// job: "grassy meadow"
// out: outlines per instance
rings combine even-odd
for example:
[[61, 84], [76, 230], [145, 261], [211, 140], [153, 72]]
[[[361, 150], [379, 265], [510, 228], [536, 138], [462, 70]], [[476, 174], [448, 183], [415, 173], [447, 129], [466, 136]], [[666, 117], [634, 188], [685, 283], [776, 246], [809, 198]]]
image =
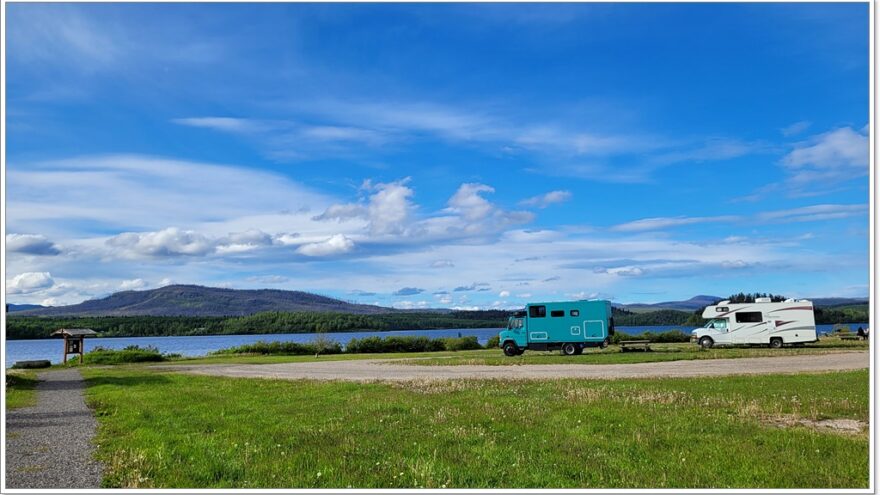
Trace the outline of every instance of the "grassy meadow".
[[13, 409], [31, 406], [36, 404], [37, 397], [36, 386], [38, 382], [36, 371], [20, 370], [6, 370], [5, 383], [6, 405], [6, 409]]
[[158, 372], [142, 366], [81, 369], [88, 382], [87, 399], [99, 418], [98, 457], [106, 464], [105, 487], [244, 487], [374, 487], [378, 488], [527, 487], [817, 487], [868, 487], [868, 433], [837, 433], [804, 426], [779, 427], [780, 422], [845, 418], [868, 421], [868, 371], [714, 378], [595, 381], [554, 380], [505, 382], [468, 380], [390, 384], [219, 378]]
[[585, 350], [583, 354], [574, 356], [564, 356], [558, 351], [526, 351], [523, 355], [511, 357], [504, 356], [500, 350], [490, 349], [468, 353], [453, 353], [442, 355], [432, 355], [425, 358], [401, 360], [399, 364], [423, 365], [500, 365], [549, 364], [616, 364], [704, 359], [723, 359], [757, 357], [773, 357], [797, 355], [810, 355], [857, 350], [866, 350], [870, 348], [867, 341], [844, 340], [832, 337], [827, 337], [815, 343], [806, 344], [800, 347], [785, 347], [781, 349], [770, 349], [766, 347], [715, 347], [711, 349], [701, 349], [698, 345], [690, 343], [650, 344], [650, 353], [637, 350], [629, 352], [621, 352], [619, 346], [612, 345], [604, 349], [594, 348]]

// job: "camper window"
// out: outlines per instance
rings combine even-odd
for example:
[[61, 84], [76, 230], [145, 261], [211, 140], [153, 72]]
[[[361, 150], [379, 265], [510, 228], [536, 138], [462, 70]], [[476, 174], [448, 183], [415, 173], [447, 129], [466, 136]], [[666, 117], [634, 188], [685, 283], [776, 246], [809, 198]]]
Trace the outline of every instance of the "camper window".
[[736, 321], [739, 323], [757, 323], [763, 321], [763, 317], [761, 312], [744, 312], [740, 313], [736, 313]]
[[565, 313], [564, 310], [552, 310], [551, 313], [551, 317], [564, 317]]
[[579, 310], [575, 310], [570, 310], [570, 316], [574, 317], [578, 317], [580, 315]]
[[546, 307], [542, 305], [543, 306], [529, 306], [529, 316], [532, 318], [542, 318], [546, 316]]

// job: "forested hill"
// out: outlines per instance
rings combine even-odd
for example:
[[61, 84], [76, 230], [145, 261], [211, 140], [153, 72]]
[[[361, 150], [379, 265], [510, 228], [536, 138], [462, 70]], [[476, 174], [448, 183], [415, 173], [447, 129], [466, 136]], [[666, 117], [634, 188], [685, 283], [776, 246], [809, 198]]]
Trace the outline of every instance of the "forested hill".
[[378, 306], [357, 304], [306, 292], [267, 289], [255, 290], [240, 290], [187, 285], [173, 285], [151, 290], [118, 292], [102, 299], [90, 300], [76, 305], [42, 308], [16, 312], [17, 315], [30, 316], [241, 316], [270, 311], [291, 312], [303, 311], [316, 312], [335, 312], [357, 314], [373, 314], [389, 312], [394, 310]]
[[168, 336], [243, 334], [301, 333], [326, 332], [443, 329], [454, 328], [498, 328], [506, 325], [509, 311], [490, 310], [486, 311], [456, 311], [441, 313], [391, 313], [371, 315], [340, 313], [296, 312], [289, 313], [269, 312], [239, 317], [160, 317], [156, 316], [98, 317], [24, 317], [13, 315], [7, 316], [7, 338], [12, 339], [48, 338], [52, 332], [60, 328], [91, 328], [104, 337]]

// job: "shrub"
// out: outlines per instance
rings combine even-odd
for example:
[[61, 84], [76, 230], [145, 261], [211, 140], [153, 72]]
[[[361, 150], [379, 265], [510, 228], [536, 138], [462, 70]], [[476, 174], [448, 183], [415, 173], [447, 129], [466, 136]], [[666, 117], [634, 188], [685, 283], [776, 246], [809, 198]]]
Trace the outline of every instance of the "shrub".
[[476, 336], [464, 336], [466, 337], [448, 338], [443, 339], [445, 348], [445, 350], [450, 351], [481, 349], [483, 348], [479, 343]]
[[346, 346], [345, 353], [376, 353], [399, 352], [431, 352], [442, 351], [446, 349], [444, 340], [438, 339], [433, 340], [422, 336], [400, 336], [378, 337], [375, 336], [358, 339], [352, 339]]
[[500, 335], [496, 334], [489, 338], [485, 347], [488, 349], [489, 348], [498, 348], [500, 345]]
[[161, 354], [157, 348], [153, 347], [141, 347], [134, 345], [119, 350], [97, 347], [83, 355], [83, 364], [115, 364], [145, 362], [158, 362], [163, 361], [167, 358]]
[[218, 350], [210, 353], [214, 355], [239, 354], [286, 355], [331, 354], [338, 354], [342, 352], [342, 349], [338, 342], [319, 339], [318, 344], [312, 343], [283, 342], [277, 341], [270, 342], [262, 341], [230, 348]]
[[666, 332], [656, 333], [647, 331], [640, 334], [634, 335], [625, 334], [618, 332], [611, 337], [611, 344], [618, 344], [622, 341], [627, 340], [648, 340], [653, 343], [668, 343], [689, 342], [690, 336], [680, 330], [672, 330]]

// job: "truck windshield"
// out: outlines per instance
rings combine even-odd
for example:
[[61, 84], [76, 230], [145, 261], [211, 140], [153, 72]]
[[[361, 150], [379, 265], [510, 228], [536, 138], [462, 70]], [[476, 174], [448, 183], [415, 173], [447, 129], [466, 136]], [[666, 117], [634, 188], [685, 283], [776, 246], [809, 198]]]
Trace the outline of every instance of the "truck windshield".
[[508, 329], [515, 329], [522, 328], [523, 326], [523, 321], [522, 319], [514, 318], [510, 318], [509, 321], [508, 325]]

